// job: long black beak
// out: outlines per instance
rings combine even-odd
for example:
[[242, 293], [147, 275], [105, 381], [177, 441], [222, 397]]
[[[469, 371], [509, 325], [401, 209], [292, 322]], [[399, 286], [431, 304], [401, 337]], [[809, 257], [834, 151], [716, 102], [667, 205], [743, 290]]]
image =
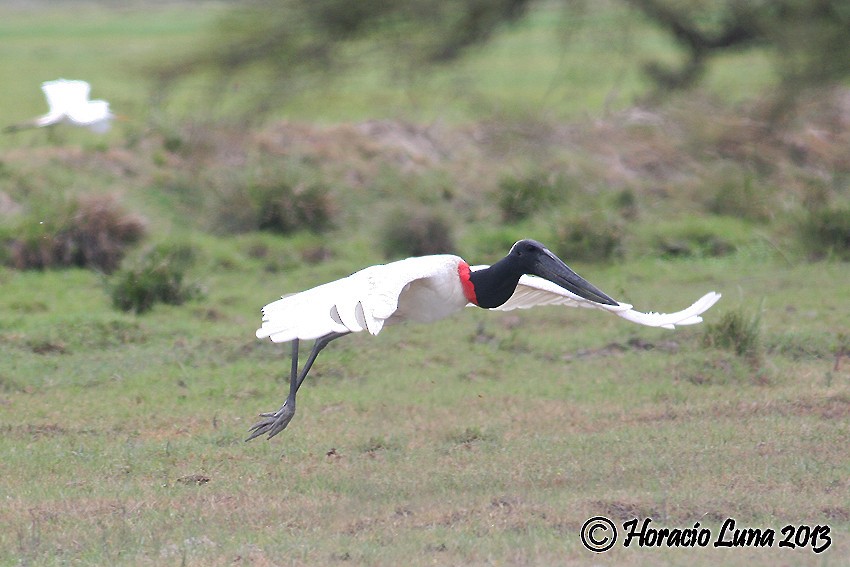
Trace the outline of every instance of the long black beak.
[[547, 249], [543, 249], [534, 268], [534, 274], [550, 281], [585, 299], [602, 304], [615, 306], [619, 305], [616, 301], [577, 274], [560, 259]]

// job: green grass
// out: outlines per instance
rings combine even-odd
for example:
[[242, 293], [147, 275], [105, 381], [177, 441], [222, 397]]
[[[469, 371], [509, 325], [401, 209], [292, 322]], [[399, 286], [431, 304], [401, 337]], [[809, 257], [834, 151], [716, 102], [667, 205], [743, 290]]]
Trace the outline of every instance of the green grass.
[[[560, 308], [498, 315], [471, 310], [437, 325], [398, 327], [376, 337], [356, 335], [334, 343], [322, 356], [299, 398], [299, 412], [290, 428], [272, 442], [241, 443], [254, 414], [277, 406], [284, 395], [288, 348], [254, 341], [257, 305], [276, 294], [315, 283], [309, 268], [272, 278], [244, 266], [216, 272], [204, 302], [157, 308], [147, 317], [112, 312], [98, 277], [86, 272], [4, 273], [0, 325], [3, 427], [0, 493], [4, 501], [3, 563], [53, 564], [65, 559], [90, 564], [224, 564], [235, 562], [332, 564], [344, 557], [361, 564], [487, 563], [494, 556], [509, 564], [588, 560], [576, 536], [583, 519], [599, 513], [620, 521], [644, 515], [673, 526], [712, 525], [728, 515], [749, 525], [780, 526], [790, 522], [830, 523], [836, 540], [824, 557], [831, 565], [847, 551], [846, 440], [850, 396], [846, 365], [834, 373], [831, 344], [800, 357], [768, 352], [763, 369], [744, 369], [716, 384], [688, 381], [688, 360], [735, 361], [733, 351], [704, 349], [699, 327], [672, 332], [639, 328], [600, 313]], [[826, 332], [821, 341], [834, 341], [834, 330], [848, 327], [847, 315], [805, 292], [812, 285], [838, 306], [849, 299], [840, 264], [811, 264], [794, 268], [735, 260], [630, 263], [618, 268], [579, 268], [605, 290], [635, 290], [624, 295], [639, 306], [671, 309], [714, 287], [727, 295], [708, 316], [713, 322], [739, 305], [763, 302], [763, 337]], [[601, 560], [636, 565], [646, 561], [715, 563], [720, 553], [671, 554], [617, 548]], [[815, 555], [776, 551], [753, 555], [728, 551], [721, 561], [767, 563], [786, 557], [808, 565]], [[654, 350], [611, 348], [635, 338], [660, 346]], [[208, 477], [202, 486], [184, 477]]]
[[[589, 6], [560, 59], [560, 14], [550, 5], [426, 82], [388, 83], [377, 65], [281, 107], [280, 114], [319, 125], [270, 124], [262, 130], [235, 133], [213, 123], [188, 125], [173, 108], [173, 131], [149, 133], [146, 65], [197, 43], [222, 6], [206, 3], [109, 10], [68, 4], [51, 11], [0, 8], [0, 121], [11, 122], [43, 111], [38, 83], [54, 77], [82, 78], [136, 121], [103, 138], [63, 130], [52, 143], [41, 131], [1, 138], [0, 189], [29, 216], [0, 216], [5, 235], [14, 221], [37, 218], [77, 195], [115, 193], [124, 207], [149, 219], [149, 237], [128, 255], [125, 268], [159, 245], [188, 245], [198, 253], [184, 280], [203, 292], [191, 301], [137, 315], [113, 309], [108, 278], [90, 271], [0, 271], [0, 565], [702, 565], [843, 565], [850, 550], [850, 466], [847, 456], [850, 392], [848, 267], [834, 253], [811, 263], [798, 231], [809, 179], [825, 179], [821, 198], [838, 209], [846, 198], [846, 172], [839, 157], [798, 165], [767, 142], [743, 140], [752, 153], [767, 149], [777, 168], [761, 172], [735, 153], [735, 114], [695, 105], [658, 111], [659, 125], [608, 120], [553, 121], [629, 105], [644, 81], [632, 70], [635, 59], [669, 55], [669, 42], [612, 3]], [[622, 216], [623, 255], [605, 263], [569, 262], [578, 272], [610, 294], [645, 310], [677, 310], [713, 288], [725, 296], [705, 317], [712, 325], [744, 314], [757, 331], [758, 356], [739, 356], [731, 343], [705, 338], [708, 324], [671, 331], [639, 327], [600, 312], [563, 308], [492, 314], [473, 309], [435, 325], [393, 327], [375, 337], [360, 333], [335, 342], [324, 352], [299, 395], [298, 412], [288, 429], [271, 441], [242, 442], [257, 413], [278, 408], [287, 390], [288, 347], [255, 340], [261, 306], [281, 295], [337, 278], [384, 258], [379, 245], [381, 221], [414, 207], [446, 216], [460, 253], [473, 263], [493, 262], [520, 236], [554, 242], [571, 218], [596, 212]], [[621, 522], [643, 516], [668, 527], [717, 526], [728, 516], [747, 526], [780, 528], [787, 523], [829, 524], [834, 544], [821, 556], [805, 550], [642, 550], [620, 546], [598, 556], [582, 549], [578, 529], [595, 514]], [[265, 175], [275, 180], [284, 171], [292, 182], [327, 182], [335, 224], [326, 234], [228, 234], [215, 220], [240, 205], [238, 192], [224, 207], [221, 196]], [[564, 195], [516, 222], [504, 223], [497, 205], [500, 180], [538, 174], [563, 180]], [[711, 70], [708, 89], [722, 88], [732, 101], [753, 93], [769, 74], [761, 55], [724, 59]], [[751, 170], [757, 192], [782, 202], [781, 209], [716, 210], [723, 191], [735, 191]], [[390, 122], [378, 134], [364, 135], [354, 120], [400, 116], [414, 124]], [[205, 100], [197, 82], [183, 86], [178, 105]], [[692, 252], [675, 256], [664, 251], [681, 242]], [[439, 117], [459, 126], [415, 126]], [[717, 238], [732, 245], [723, 255], [712, 252]]]

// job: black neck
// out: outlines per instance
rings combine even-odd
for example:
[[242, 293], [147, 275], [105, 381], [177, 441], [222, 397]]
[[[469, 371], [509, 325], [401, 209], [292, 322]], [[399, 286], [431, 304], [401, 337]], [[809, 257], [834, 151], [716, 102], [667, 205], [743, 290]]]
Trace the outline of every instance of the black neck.
[[481, 308], [494, 308], [502, 305], [512, 296], [522, 275], [522, 271], [508, 258], [504, 258], [488, 268], [475, 271], [470, 274], [470, 280], [474, 287], [477, 303]]

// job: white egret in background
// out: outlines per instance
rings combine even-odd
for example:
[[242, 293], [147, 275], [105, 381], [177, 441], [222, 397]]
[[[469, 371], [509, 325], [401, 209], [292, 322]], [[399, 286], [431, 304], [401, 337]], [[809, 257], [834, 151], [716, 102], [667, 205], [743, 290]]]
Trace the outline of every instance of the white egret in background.
[[111, 120], [116, 116], [109, 110], [109, 103], [103, 100], [89, 100], [90, 86], [86, 81], [58, 79], [58, 80], [44, 82], [41, 87], [49, 107], [49, 112], [31, 121], [5, 128], [5, 132], [15, 132], [23, 129], [50, 126], [63, 123], [86, 128], [96, 133], [104, 133], [108, 131], [111, 125]]
[[[641, 325], [673, 329], [677, 325], [692, 325], [702, 321], [701, 315], [721, 298], [720, 293], [710, 292], [682, 311], [668, 314], [638, 312], [629, 304], [617, 302], [578, 275], [542, 244], [533, 240], [522, 240], [514, 244], [507, 256], [491, 266], [470, 266], [460, 257], [452, 255], [435, 255], [410, 258], [382, 265], [368, 267], [349, 276], [302, 292], [286, 296], [263, 307], [262, 327], [256, 331], [257, 338], [269, 338], [274, 342], [292, 342], [292, 356], [289, 393], [279, 411], [260, 414], [263, 419], [252, 426], [248, 440], [264, 434], [270, 438], [286, 428], [294, 415], [296, 394], [320, 351], [332, 341], [353, 332], [366, 330], [375, 336], [387, 325], [409, 321], [428, 323], [442, 319], [468, 306], [504, 311], [543, 305], [561, 305], [600, 309]], [[302, 370], [297, 369], [299, 341], [316, 339]]]

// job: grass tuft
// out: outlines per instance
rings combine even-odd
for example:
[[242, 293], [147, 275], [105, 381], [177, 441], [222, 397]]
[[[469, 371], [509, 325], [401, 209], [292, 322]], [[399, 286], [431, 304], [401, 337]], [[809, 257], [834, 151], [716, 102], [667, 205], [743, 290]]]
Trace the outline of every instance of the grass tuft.
[[709, 386], [750, 383], [755, 384], [764, 384], [766, 377], [761, 369], [754, 369], [745, 359], [718, 352], [707, 355], [703, 354], [696, 356], [684, 356], [674, 364], [673, 375], [677, 381], [685, 382], [698, 386]]
[[471, 426], [464, 429], [449, 433], [446, 438], [448, 442], [456, 445], [467, 446], [481, 442], [487, 442], [496, 440], [496, 436], [492, 433], [484, 430], [476, 426]]
[[389, 440], [382, 436], [371, 436], [369, 440], [360, 446], [359, 449], [361, 453], [370, 454], [375, 454], [383, 451], [396, 450], [400, 448], [400, 446], [396, 441]]
[[726, 312], [717, 323], [707, 323], [703, 335], [703, 342], [706, 347], [724, 349], [733, 351], [736, 355], [753, 360], [758, 358], [762, 353], [761, 320], [759, 315], [748, 315], [742, 309]]

